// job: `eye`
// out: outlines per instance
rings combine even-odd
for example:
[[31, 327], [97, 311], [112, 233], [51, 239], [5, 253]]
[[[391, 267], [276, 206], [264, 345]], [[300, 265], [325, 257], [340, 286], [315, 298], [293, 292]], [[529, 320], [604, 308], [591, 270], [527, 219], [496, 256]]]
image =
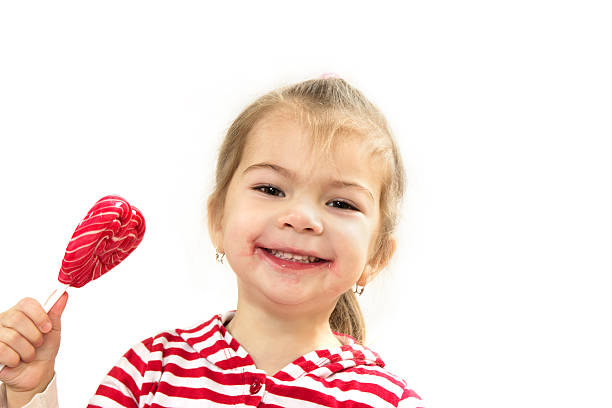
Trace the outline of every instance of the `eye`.
[[333, 200], [328, 203], [329, 206], [331, 203], [331, 206], [342, 209], [357, 211], [359, 211], [359, 209], [349, 203], [345, 201], [339, 200]]
[[282, 191], [275, 187], [271, 185], [263, 185], [259, 186], [253, 187], [254, 190], [259, 191], [263, 193], [268, 195], [272, 195], [282, 197], [286, 196], [285, 195]]

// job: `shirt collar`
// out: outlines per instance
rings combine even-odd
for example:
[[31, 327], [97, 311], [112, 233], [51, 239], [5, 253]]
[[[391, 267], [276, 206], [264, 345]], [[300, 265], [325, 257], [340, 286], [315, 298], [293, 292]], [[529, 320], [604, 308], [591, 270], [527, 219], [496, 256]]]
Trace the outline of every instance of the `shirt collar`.
[[[217, 314], [209, 320], [186, 330], [177, 330], [177, 334], [204, 358], [222, 370], [254, 371], [258, 370], [249, 354], [237, 341], [223, 325], [234, 317], [236, 310], [231, 310], [221, 314]], [[323, 378], [327, 377], [332, 374], [353, 367], [363, 365], [377, 365], [384, 368], [385, 364], [378, 354], [357, 342], [353, 337], [333, 332], [338, 336], [342, 336], [346, 345], [325, 349], [315, 350], [301, 356], [275, 374], [274, 377], [283, 380], [293, 380], [308, 374]]]

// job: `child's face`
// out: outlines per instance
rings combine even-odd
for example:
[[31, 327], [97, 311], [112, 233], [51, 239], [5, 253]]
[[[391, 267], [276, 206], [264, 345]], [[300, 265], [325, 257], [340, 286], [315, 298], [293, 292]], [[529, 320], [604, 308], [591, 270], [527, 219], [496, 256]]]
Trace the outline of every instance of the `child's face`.
[[[379, 223], [379, 203], [381, 179], [367, 151], [360, 143], [353, 141], [341, 141], [333, 151], [334, 162], [319, 160], [310, 153], [309, 130], [287, 116], [277, 113], [267, 116], [258, 122], [251, 132], [240, 164], [235, 172], [227, 192], [220, 235], [221, 247], [237, 276], [241, 294], [259, 302], [312, 309], [332, 308], [340, 295], [350, 289], [361, 277], [373, 246]], [[277, 258], [264, 248], [300, 253], [327, 260], [319, 263], [301, 263]], [[355, 185], [342, 185], [339, 181]]]

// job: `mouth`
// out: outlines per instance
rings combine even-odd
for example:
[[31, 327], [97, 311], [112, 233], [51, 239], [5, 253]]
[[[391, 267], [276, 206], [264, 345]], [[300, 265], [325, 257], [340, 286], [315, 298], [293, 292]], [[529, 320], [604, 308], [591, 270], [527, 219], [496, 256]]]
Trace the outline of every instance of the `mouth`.
[[258, 256], [272, 266], [282, 272], [294, 271], [291, 273], [303, 273], [310, 270], [314, 271], [324, 267], [327, 268], [331, 267], [333, 261], [317, 257], [312, 254], [310, 254], [293, 249], [289, 253], [289, 248], [282, 248], [285, 250], [261, 247], [256, 247], [255, 251]]
[[263, 250], [269, 254], [281, 260], [286, 261], [304, 264], [312, 264], [329, 262], [329, 260], [324, 259], [314, 256], [306, 254], [300, 254], [268, 248], [258, 247]]

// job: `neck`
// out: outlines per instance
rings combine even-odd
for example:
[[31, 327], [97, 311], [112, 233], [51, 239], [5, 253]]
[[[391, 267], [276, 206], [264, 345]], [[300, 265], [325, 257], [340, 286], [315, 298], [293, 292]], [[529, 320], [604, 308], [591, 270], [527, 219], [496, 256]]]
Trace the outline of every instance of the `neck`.
[[314, 350], [338, 347], [342, 345], [339, 339], [333, 334], [329, 324], [329, 318], [335, 304], [321, 310], [298, 314], [287, 314], [283, 306], [278, 306], [275, 311], [246, 301], [243, 297], [239, 297], [237, 311], [232, 320], [225, 327], [231, 334], [250, 355], [258, 369], [264, 370], [267, 374], [271, 376], [299, 357]]

